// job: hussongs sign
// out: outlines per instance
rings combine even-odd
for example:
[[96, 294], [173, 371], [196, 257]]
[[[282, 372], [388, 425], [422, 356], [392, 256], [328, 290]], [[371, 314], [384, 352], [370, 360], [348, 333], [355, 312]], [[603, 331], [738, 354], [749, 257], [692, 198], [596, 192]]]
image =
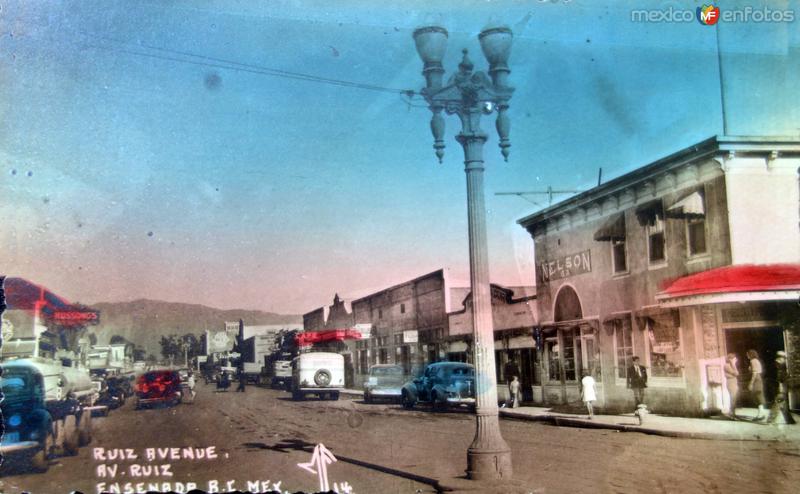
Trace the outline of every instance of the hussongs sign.
[[547, 260], [539, 263], [539, 279], [543, 282], [565, 278], [579, 274], [591, 272], [591, 254], [589, 249], [585, 251], [560, 257], [553, 260]]

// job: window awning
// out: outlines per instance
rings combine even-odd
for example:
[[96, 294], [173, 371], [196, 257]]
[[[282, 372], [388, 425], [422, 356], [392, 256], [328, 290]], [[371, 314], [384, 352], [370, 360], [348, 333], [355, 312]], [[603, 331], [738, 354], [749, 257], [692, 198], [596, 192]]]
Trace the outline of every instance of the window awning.
[[667, 209], [667, 215], [672, 218], [699, 218], [705, 216], [705, 212], [703, 196], [700, 191], [696, 191], [678, 201]]
[[638, 221], [642, 226], [649, 225], [654, 225], [656, 222], [656, 218], [663, 218], [663, 206], [662, 201], [658, 199], [643, 204], [637, 207], [635, 211]]
[[602, 227], [595, 232], [594, 237], [594, 241], [601, 241], [624, 240], [626, 235], [625, 226], [625, 220], [624, 213], [620, 213], [610, 217], [602, 226]]
[[728, 266], [713, 269], [680, 278], [675, 281], [655, 297], [662, 307], [673, 307], [734, 302], [797, 300], [800, 295], [800, 264], [773, 264], [769, 265], [750, 265]]

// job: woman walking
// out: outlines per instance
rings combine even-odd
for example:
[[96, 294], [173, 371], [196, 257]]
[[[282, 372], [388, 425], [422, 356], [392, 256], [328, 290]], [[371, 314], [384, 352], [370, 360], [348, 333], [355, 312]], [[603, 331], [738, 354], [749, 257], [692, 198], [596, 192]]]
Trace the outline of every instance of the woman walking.
[[595, 380], [588, 372], [584, 371], [581, 383], [581, 395], [582, 399], [586, 405], [588, 413], [587, 419], [591, 420], [593, 417], [593, 404], [596, 399]]
[[764, 418], [766, 401], [764, 393], [763, 378], [763, 366], [758, 357], [757, 352], [753, 349], [749, 349], [746, 354], [748, 359], [749, 359], [751, 376], [747, 388], [752, 394], [754, 398], [758, 403], [758, 413], [754, 420], [763, 420]]

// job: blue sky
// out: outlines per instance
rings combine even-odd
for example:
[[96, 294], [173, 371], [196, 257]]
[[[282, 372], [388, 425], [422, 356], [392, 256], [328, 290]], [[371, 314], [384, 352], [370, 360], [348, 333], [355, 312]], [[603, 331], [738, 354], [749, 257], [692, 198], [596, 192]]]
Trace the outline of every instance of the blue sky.
[[[532, 242], [515, 221], [539, 208], [523, 199], [494, 193], [547, 188], [584, 189], [596, 182], [599, 167], [609, 179], [722, 131], [715, 28], [697, 23], [632, 23], [633, 2], [559, 1], [406, 2], [388, 7], [365, 1], [190, 1], [28, 2], [14, 0], [2, 4], [0, 23], [0, 212], [6, 220], [0, 227], [0, 272], [39, 281], [66, 298], [88, 303], [146, 298], [301, 313], [330, 302], [335, 291], [346, 297], [363, 294], [447, 266], [455, 279], [468, 280], [466, 197], [462, 150], [453, 138], [459, 125], [454, 116], [447, 119], [445, 164], [436, 163], [428, 124], [430, 113], [417, 98], [410, 107], [398, 94], [335, 86], [163, 59], [185, 52], [259, 66], [398, 89], [420, 89], [424, 83], [411, 34], [417, 26], [438, 22], [451, 32], [444, 68], [454, 71], [463, 47], [469, 48], [477, 69], [485, 69], [476, 34], [489, 23], [505, 23], [515, 31], [510, 78], [516, 89], [510, 108], [512, 149], [509, 163], [502, 162], [492, 120], [486, 119], [486, 197], [492, 280], [512, 285], [533, 283]], [[719, 30], [729, 135], [800, 135], [800, 19], [790, 23], [720, 23]], [[725, 8], [788, 9], [800, 13], [796, 2], [725, 2]], [[694, 10], [700, 2], [665, 1], [643, 8]]]

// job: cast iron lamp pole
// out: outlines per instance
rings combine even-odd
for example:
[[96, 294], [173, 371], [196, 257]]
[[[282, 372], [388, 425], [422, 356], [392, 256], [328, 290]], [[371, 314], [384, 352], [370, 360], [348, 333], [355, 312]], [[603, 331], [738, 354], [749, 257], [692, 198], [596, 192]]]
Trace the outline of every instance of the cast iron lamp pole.
[[509, 120], [507, 114], [508, 102], [514, 90], [507, 85], [509, 70], [507, 63], [511, 48], [512, 32], [508, 27], [485, 28], [479, 35], [482, 50], [490, 66], [489, 77], [483, 72], [473, 72], [473, 65], [465, 48], [458, 71], [442, 86], [444, 71], [441, 63], [446, 49], [448, 32], [440, 26], [427, 26], [415, 30], [413, 34], [417, 50], [424, 63], [423, 75], [426, 79], [426, 86], [421, 92], [433, 113], [431, 121], [435, 152], [441, 163], [444, 152], [444, 119], [441, 111], [459, 116], [462, 127], [456, 139], [464, 149], [467, 186], [470, 270], [474, 340], [473, 354], [476, 371], [476, 434], [467, 454], [468, 463], [467, 474], [473, 480], [511, 479], [512, 473], [511, 450], [501, 436], [499, 427], [495, 370], [494, 342], [487, 244], [483, 175], [484, 168], [483, 147], [488, 137], [480, 128], [481, 115], [497, 112], [496, 124], [501, 152], [506, 160], [509, 153]]

